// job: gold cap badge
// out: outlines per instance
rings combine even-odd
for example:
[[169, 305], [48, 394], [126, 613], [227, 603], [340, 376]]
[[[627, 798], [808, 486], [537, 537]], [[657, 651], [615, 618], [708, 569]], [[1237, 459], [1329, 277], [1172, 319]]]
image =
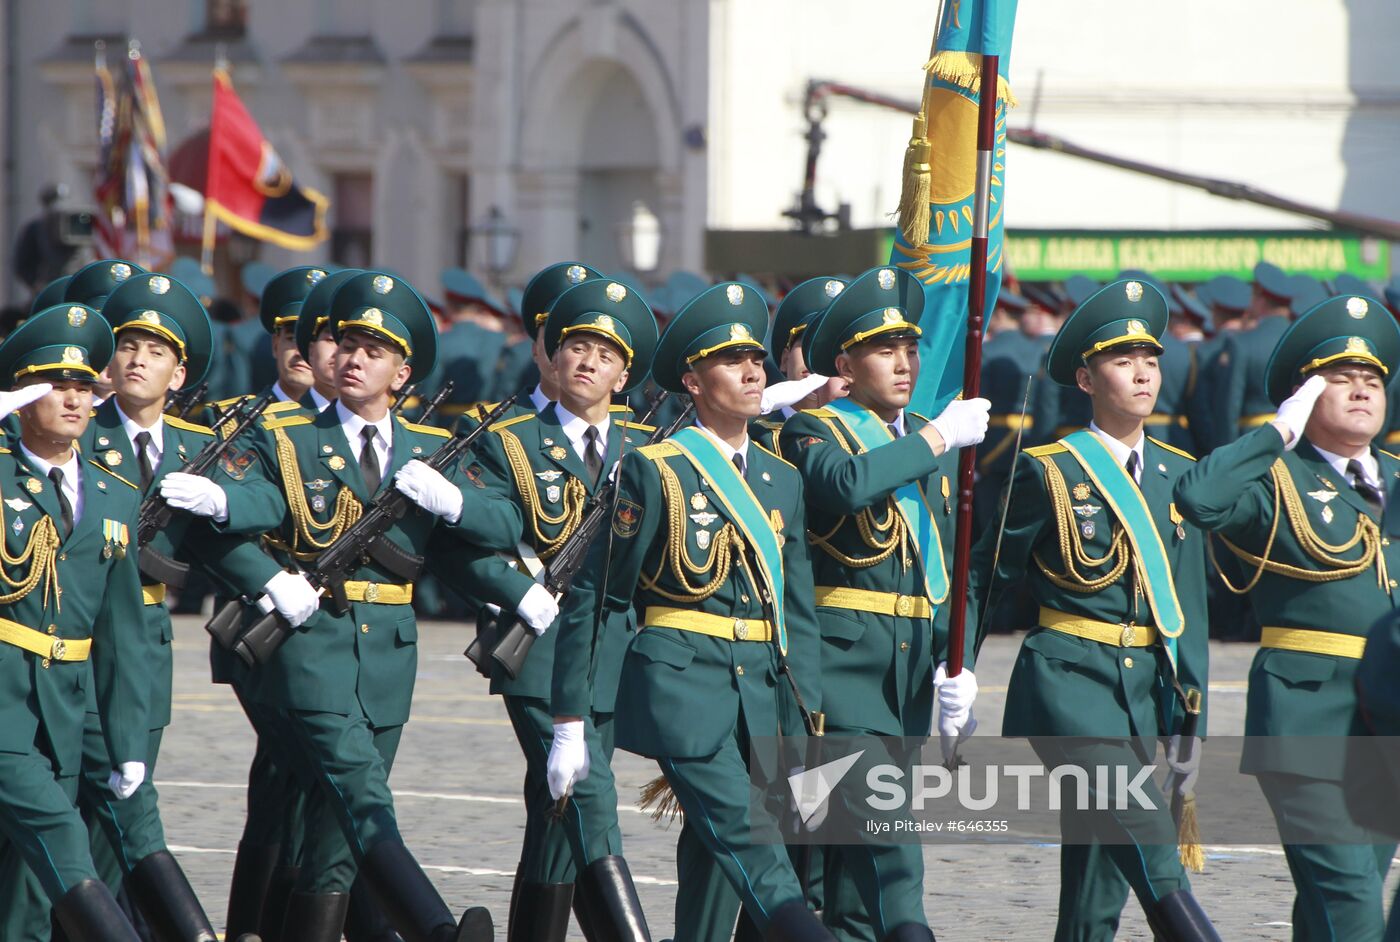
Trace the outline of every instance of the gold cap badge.
[[119, 282], [125, 281], [131, 276], [132, 272], [131, 266], [123, 262], [113, 263], [109, 270], [109, 273], [113, 280]]
[[360, 315], [359, 320], [374, 326], [382, 326], [383, 320], [383, 312], [376, 308], [368, 308]]
[[377, 275], [372, 280], [371, 285], [373, 290], [378, 294], [385, 295], [389, 293], [394, 287], [394, 282], [392, 278], [384, 275]]
[[85, 322], [87, 318], [87, 312], [84, 308], [77, 306], [69, 307], [67, 314], [68, 323], [73, 327], [81, 327]]
[[893, 325], [903, 323], [903, 314], [898, 308], [890, 307], [884, 310], [882, 316], [883, 323], [886, 325]]
[[581, 265], [571, 265], [566, 270], [565, 274], [568, 281], [572, 284], [576, 285], [583, 282], [587, 277], [587, 270]]
[[84, 364], [84, 353], [81, 348], [74, 346], [66, 346], [62, 355], [62, 362], [66, 364]]
[[594, 326], [599, 330], [610, 333], [615, 332], [615, 324], [613, 318], [607, 315], [599, 315], [594, 322]]
[[326, 277], [327, 273], [323, 270], [313, 268], [307, 272], [306, 277], [307, 282], [314, 286]]
[[162, 323], [158, 312], [151, 310], [144, 310], [138, 315], [138, 319], [142, 322], [158, 326]]
[[877, 281], [880, 287], [885, 290], [891, 290], [895, 287], [896, 277], [892, 269], [881, 269], [877, 275]]
[[1125, 286], [1125, 295], [1130, 302], [1139, 302], [1143, 296], [1144, 292], [1142, 284], [1136, 281], [1129, 281]]
[[1369, 347], [1365, 340], [1358, 336], [1350, 336], [1346, 342], [1346, 352], [1353, 353], [1370, 353]]
[[627, 297], [627, 290], [623, 285], [613, 282], [608, 284], [605, 293], [608, 300], [614, 303], [619, 303]]
[[1129, 334], [1147, 334], [1146, 327], [1143, 322], [1133, 319], [1128, 321], [1126, 329]]
[[824, 291], [827, 297], [833, 299], [839, 295], [844, 289], [845, 285], [841, 282], [833, 279], [826, 282], [824, 286]]
[[726, 289], [726, 294], [728, 301], [731, 305], [737, 306], [743, 303], [745, 295], [743, 286], [736, 284], [729, 284]]
[[1365, 317], [1369, 309], [1369, 305], [1365, 299], [1358, 297], [1349, 297], [1346, 303], [1346, 310], [1349, 316], [1355, 319], [1361, 319]]
[[162, 275], [157, 275], [148, 280], [148, 288], [151, 293], [158, 295], [163, 295], [170, 290], [170, 280], [166, 277]]
[[730, 340], [735, 341], [745, 341], [752, 340], [752, 335], [750, 330], [746, 324], [732, 324], [730, 330]]

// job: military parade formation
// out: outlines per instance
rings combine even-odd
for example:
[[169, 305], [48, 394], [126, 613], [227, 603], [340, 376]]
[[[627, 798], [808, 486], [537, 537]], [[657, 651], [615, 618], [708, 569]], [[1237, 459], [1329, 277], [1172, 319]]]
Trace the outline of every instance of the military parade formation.
[[[512, 306], [459, 269], [446, 273], [437, 303], [391, 271], [297, 267], [245, 281], [260, 316], [234, 325], [209, 317], [210, 287], [196, 269], [159, 273], [107, 258], [50, 285], [0, 347], [0, 551], [0, 939], [351, 942], [562, 942], [575, 922], [589, 942], [652, 940], [627, 861], [612, 762], [618, 749], [656, 761], [648, 800], [678, 813], [674, 939], [905, 942], [960, 937], [956, 923], [932, 924], [924, 903], [946, 875], [925, 873], [922, 845], [896, 842], [783, 847], [781, 812], [752, 798], [753, 743], [783, 737], [933, 737], [951, 765], [976, 729], [977, 652], [990, 632], [1024, 631], [1008, 683], [1002, 735], [1029, 739], [1044, 765], [1167, 766], [1167, 782], [1146, 785], [1159, 811], [1093, 811], [1063, 825], [1056, 940], [1111, 940], [1131, 893], [1159, 941], [1219, 939], [1193, 891], [1179, 821], [1165, 810], [1192, 798], [1207, 734], [1210, 638], [1254, 641], [1243, 762], [1280, 826], [1305, 818], [1338, 840], [1282, 843], [1295, 888], [1294, 940], [1400, 939], [1381, 894], [1397, 839], [1348, 817], [1343, 758], [1287, 749], [1288, 738], [1392, 735], [1400, 725], [1393, 661], [1400, 656], [1400, 556], [1385, 518], [1400, 492], [1394, 372], [1400, 365], [1400, 297], [1341, 276], [1329, 284], [1261, 262], [1251, 278], [1166, 286], [1147, 272], [1002, 287], [983, 355], [981, 397], [955, 398], [931, 417], [912, 412], [927, 319], [921, 282], [899, 265], [806, 280], [776, 300], [756, 283], [682, 276], [651, 292], [572, 260], [540, 270]], [[419, 615], [474, 624], [470, 661], [499, 696], [524, 760], [525, 823], [509, 913], [450, 909], [399, 829], [390, 778], [418, 676]], [[172, 706], [172, 607], [193, 612], [212, 593], [211, 679], [231, 688], [257, 740], [224, 920], [211, 918], [168, 846], [154, 781]], [[951, 623], [959, 455], [977, 449], [965, 625]]]

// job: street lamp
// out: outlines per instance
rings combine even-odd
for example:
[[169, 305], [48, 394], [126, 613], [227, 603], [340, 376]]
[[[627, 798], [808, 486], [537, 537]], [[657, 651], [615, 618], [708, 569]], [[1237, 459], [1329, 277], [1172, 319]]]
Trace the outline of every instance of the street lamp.
[[656, 271], [660, 264], [663, 236], [661, 221], [642, 200], [637, 200], [633, 202], [630, 219], [618, 226], [619, 247], [621, 255], [628, 267], [639, 274], [649, 274]]
[[499, 207], [492, 205], [485, 221], [473, 228], [473, 232], [484, 237], [486, 253], [486, 267], [499, 287], [502, 277], [514, 268], [521, 232], [516, 228], [509, 225]]

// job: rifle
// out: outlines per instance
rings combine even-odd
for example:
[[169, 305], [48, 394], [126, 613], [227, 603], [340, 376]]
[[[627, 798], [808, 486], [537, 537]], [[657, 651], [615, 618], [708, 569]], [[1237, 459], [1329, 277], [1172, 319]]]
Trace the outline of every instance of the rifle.
[[426, 404], [417, 421], [421, 424], [425, 424], [454, 390], [455, 383], [449, 379]]
[[[391, 487], [382, 493], [338, 539], [318, 556], [313, 567], [304, 574], [314, 588], [329, 591], [332, 612], [341, 616], [350, 610], [343, 583], [351, 573], [370, 560], [394, 575], [411, 582], [420, 577], [423, 558], [407, 552], [386, 537], [387, 532], [413, 505], [401, 491]], [[231, 649], [249, 666], [267, 663], [295, 629], [275, 611], [260, 619], [235, 639]], [[423, 460], [434, 470], [445, 471], [460, 460], [483, 434], [513, 406], [516, 397], [512, 396], [497, 406], [469, 433], [457, 435]], [[237, 599], [224, 608], [242, 605]], [[215, 635], [214, 621], [206, 627]], [[215, 620], [225, 617], [222, 611]]]
[[[600, 486], [583, 510], [578, 528], [563, 545], [545, 569], [542, 583], [557, 599], [564, 596], [583, 567], [591, 544], [613, 512], [614, 497], [619, 483], [615, 475]], [[517, 677], [537, 637], [534, 632], [517, 617], [512, 621], [491, 653], [491, 657], [511, 680]], [[689, 420], [693, 404], [683, 410], [672, 423], [653, 432], [646, 444], [655, 444], [671, 436]], [[663, 393], [653, 403], [641, 422], [646, 425], [671, 393]]]
[[[137, 528], [139, 555], [139, 568], [143, 574], [162, 583], [179, 588], [183, 586], [189, 572], [189, 565], [175, 560], [149, 547], [155, 535], [168, 525], [175, 511], [158, 492], [146, 497], [140, 507]], [[216, 425], [237, 414], [237, 422], [229, 435], [223, 438], [216, 436], [178, 470], [183, 473], [199, 476], [206, 476], [232, 448], [236, 439], [252, 425], [275, 398], [270, 388], [250, 404], [236, 402], [216, 418]]]
[[167, 414], [173, 415], [177, 418], [184, 419], [201, 403], [209, 387], [208, 382], [201, 382], [197, 386], [177, 392], [171, 396], [167, 405]]
[[408, 399], [415, 394], [418, 384], [411, 384], [402, 388], [400, 392], [391, 404], [389, 408], [390, 413], [396, 414], [401, 410]]

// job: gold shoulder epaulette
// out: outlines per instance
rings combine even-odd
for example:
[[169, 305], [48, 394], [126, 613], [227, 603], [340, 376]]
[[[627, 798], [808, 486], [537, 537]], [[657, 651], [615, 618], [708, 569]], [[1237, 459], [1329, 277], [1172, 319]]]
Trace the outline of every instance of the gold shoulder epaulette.
[[634, 421], [618, 420], [617, 424], [622, 428], [637, 430], [649, 433], [655, 431], [655, 426], [649, 425]]
[[1024, 453], [1034, 458], [1046, 457], [1066, 451], [1065, 446], [1059, 442], [1056, 442], [1024, 449]]
[[1381, 454], [1383, 454], [1393, 459], [1400, 460], [1400, 455], [1378, 448]]
[[641, 447], [637, 451], [650, 460], [655, 461], [681, 454], [679, 447], [667, 441]]
[[214, 431], [207, 426], [200, 424], [191, 422], [177, 417], [166, 415], [164, 418], [165, 423], [175, 428], [210, 437], [214, 437]]
[[498, 421], [492, 424], [491, 430], [496, 431], [537, 418], [537, 413], [531, 412], [502, 421]]
[[227, 398], [216, 402], [207, 404], [216, 409], [223, 409], [229, 406], [251, 398], [247, 395], [239, 395]]
[[1, 446], [0, 447], [0, 454], [8, 454], [12, 453], [11, 449]]
[[416, 432], [442, 438], [450, 438], [452, 434], [448, 431], [437, 427], [408, 422], [401, 415], [398, 420], [407, 429]]
[[631, 412], [631, 407], [624, 404], [611, 404], [609, 411], [612, 412]]
[[754, 439], [751, 443], [765, 453], [785, 465], [797, 471], [796, 466], [789, 462], [776, 452], [767, 448]]
[[299, 402], [292, 400], [286, 400], [284, 401], [279, 401], [269, 404], [264, 411], [264, 414], [276, 414], [301, 407]]
[[1151, 436], [1147, 436], [1149, 440], [1163, 449], [1194, 462], [1197, 460], [1193, 455], [1181, 449], [1175, 447]]
[[909, 410], [908, 414], [926, 423], [932, 420], [921, 414]]
[[101, 470], [135, 490], [140, 490], [138, 485], [118, 474], [110, 468], [95, 460], [90, 459], [89, 464]]
[[802, 414], [806, 414], [825, 419], [831, 419], [836, 417], [834, 412], [824, 407], [812, 409], [808, 409], [800, 410]]
[[312, 424], [312, 418], [305, 415], [295, 415], [271, 420], [264, 423], [264, 428], [268, 430], [274, 430], [289, 427]]

